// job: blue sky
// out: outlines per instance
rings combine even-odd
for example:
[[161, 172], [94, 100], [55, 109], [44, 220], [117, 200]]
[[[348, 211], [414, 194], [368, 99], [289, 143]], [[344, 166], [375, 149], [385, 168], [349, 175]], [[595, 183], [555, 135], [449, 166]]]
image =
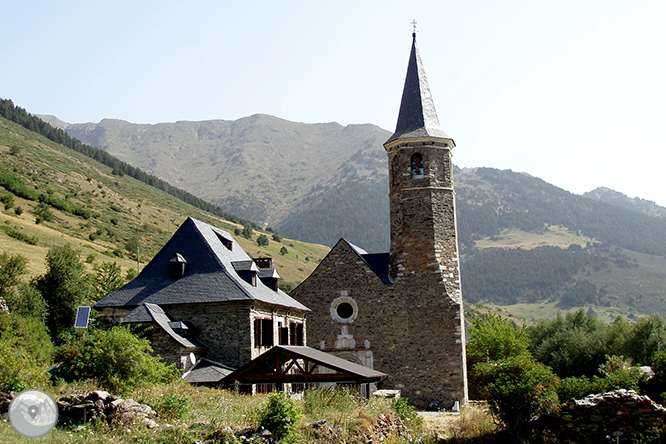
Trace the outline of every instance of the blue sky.
[[601, 185], [666, 206], [663, 166], [666, 160], [663, 132], [666, 126], [666, 2], [649, 0], [471, 1], [257, 1], [56, 1], [0, 1], [0, 62], [0, 95], [36, 114], [52, 114], [70, 123], [97, 122], [104, 118], [116, 118], [142, 124], [182, 120], [235, 119], [261, 112], [299, 122], [372, 123], [390, 131], [394, 130], [411, 42], [411, 20], [417, 20], [417, 39], [442, 127], [457, 142], [453, 161], [461, 167], [485, 166], [526, 172], [577, 194]]

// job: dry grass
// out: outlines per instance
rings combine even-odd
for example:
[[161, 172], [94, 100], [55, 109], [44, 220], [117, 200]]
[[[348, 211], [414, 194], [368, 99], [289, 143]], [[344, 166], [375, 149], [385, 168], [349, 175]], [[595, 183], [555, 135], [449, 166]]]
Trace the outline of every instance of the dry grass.
[[424, 439], [429, 438], [436, 441], [444, 441], [453, 439], [464, 440], [487, 435], [495, 431], [497, 427], [493, 421], [486, 406], [470, 405], [462, 406], [460, 414], [443, 412], [419, 412], [424, 419], [423, 430]]
[[[181, 443], [192, 444], [227, 428], [237, 431], [258, 426], [258, 413], [266, 402], [266, 395], [249, 396], [235, 393], [231, 391], [194, 387], [181, 382], [173, 384], [138, 388], [128, 397], [155, 407], [167, 396], [177, 395], [180, 399], [187, 399], [187, 407], [180, 416], [163, 414], [155, 419], [159, 424], [170, 424], [169, 428], [153, 431], [141, 424], [118, 426], [109, 426], [104, 421], [80, 426], [54, 429], [49, 435], [36, 441], [21, 437], [13, 430], [6, 419], [0, 420], [0, 442], [10, 444], [39, 442], [53, 444], [85, 443], [90, 444], [103, 444]], [[390, 401], [383, 399], [364, 400], [349, 392], [323, 390], [308, 393], [296, 403], [301, 406], [304, 415], [299, 424], [298, 432], [300, 436], [297, 442], [310, 443], [323, 442], [313, 435], [309, 424], [324, 419], [327, 427], [335, 429], [335, 438], [347, 442], [365, 442], [360, 433], [361, 428], [376, 423], [379, 414], [388, 414], [392, 411]], [[411, 440], [391, 436], [384, 442], [391, 443], [422, 442], [432, 443], [454, 439], [463, 440], [488, 434], [494, 430], [494, 426], [485, 408], [476, 406], [465, 406], [460, 414], [421, 412], [425, 422], [413, 431]], [[56, 398], [77, 393], [88, 392], [96, 388], [93, 382], [75, 384], [63, 384], [52, 389], [51, 394]]]

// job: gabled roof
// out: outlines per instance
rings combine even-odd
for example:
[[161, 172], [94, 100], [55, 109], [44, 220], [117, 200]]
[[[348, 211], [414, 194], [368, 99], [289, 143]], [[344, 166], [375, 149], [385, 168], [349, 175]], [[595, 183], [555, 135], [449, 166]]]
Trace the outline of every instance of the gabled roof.
[[393, 283], [390, 277], [389, 258], [391, 253], [369, 253], [357, 246], [343, 239], [348, 245], [349, 245], [378, 277], [387, 285], [392, 285]]
[[[289, 382], [293, 383], [338, 382], [348, 382], [363, 383], [378, 382], [386, 378], [386, 374], [362, 365], [351, 362], [331, 354], [306, 346], [294, 346], [278, 345], [226, 376], [222, 381], [225, 385], [231, 385], [237, 382], [242, 384], [273, 383]], [[316, 372], [317, 368], [325, 369], [324, 373]]]
[[259, 278], [270, 278], [279, 279], [280, 277], [276, 269], [274, 268], [260, 268], [258, 274]]
[[200, 344], [192, 341], [176, 333], [171, 326], [172, 322], [162, 308], [154, 304], [144, 303], [133, 310], [123, 318], [122, 323], [141, 323], [154, 322], [182, 346], [186, 348], [205, 348]]
[[182, 375], [182, 379], [183, 379], [190, 383], [199, 384], [217, 384], [225, 377], [232, 373], [234, 369], [217, 362], [202, 358], [189, 370]]
[[[211, 303], [233, 301], [256, 301], [308, 311], [309, 309], [282, 291], [276, 291], [259, 282], [254, 286], [242, 279], [235, 270], [234, 263], [241, 264], [241, 268], [252, 269], [252, 260], [233, 240], [232, 236], [225, 231], [189, 217], [155, 257], [146, 265], [137, 278], [104, 298], [95, 304], [95, 308], [116, 307], [132, 308], [147, 303], [163, 306], [191, 303]], [[179, 254], [188, 261], [182, 278], [172, 278], [169, 274], [169, 261]]]
[[447, 134], [441, 129], [418, 49], [416, 42], [416, 35], [414, 32], [413, 40], [400, 108], [396, 129], [393, 135], [388, 139], [386, 143], [402, 138], [429, 137], [449, 138]]

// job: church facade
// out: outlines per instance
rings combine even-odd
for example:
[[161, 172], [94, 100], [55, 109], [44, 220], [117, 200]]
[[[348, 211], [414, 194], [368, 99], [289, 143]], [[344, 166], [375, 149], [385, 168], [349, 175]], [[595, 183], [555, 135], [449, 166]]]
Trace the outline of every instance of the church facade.
[[291, 296], [312, 310], [308, 315], [308, 343], [390, 375], [382, 388], [400, 390], [415, 406], [426, 407], [434, 400], [448, 408], [467, 401], [467, 386], [465, 356], [464, 318], [459, 265], [452, 155], [454, 141], [441, 129], [413, 33], [413, 40], [396, 130], [384, 145], [389, 161], [391, 240], [390, 253], [370, 254], [341, 238], [310, 276], [292, 292]]

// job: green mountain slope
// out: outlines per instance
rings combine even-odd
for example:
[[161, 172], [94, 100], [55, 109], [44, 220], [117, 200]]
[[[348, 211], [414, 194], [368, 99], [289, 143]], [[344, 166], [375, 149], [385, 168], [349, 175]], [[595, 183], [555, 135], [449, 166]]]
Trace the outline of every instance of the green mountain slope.
[[[112, 175], [112, 168], [52, 141], [6, 119], [0, 118], [0, 198], [4, 204], [0, 208], [0, 251], [19, 253], [29, 258], [30, 275], [35, 276], [44, 272], [44, 258], [49, 248], [69, 242], [82, 251], [82, 257], [89, 259], [90, 266], [103, 261], [112, 261], [121, 265], [124, 270], [137, 267], [135, 242], [139, 236], [140, 266], [144, 265], [164, 244], [182, 221], [189, 216], [211, 223], [233, 233], [240, 225], [220, 218], [184, 202], [161, 190], [126, 175]], [[257, 246], [256, 239], [260, 232], [255, 230], [252, 239], [235, 238], [251, 256], [271, 256], [284, 281], [299, 282], [311, 272], [328, 250], [325, 246], [307, 244], [286, 238], [278, 242], [272, 239], [267, 247]], [[278, 252], [283, 245], [290, 251], [283, 256]], [[38, 215], [52, 214], [52, 218]]]
[[[340, 237], [349, 237], [374, 252], [388, 249], [388, 234], [377, 234], [388, 227], [387, 219], [377, 227], [373, 227], [372, 213], [388, 208], [387, 187], [380, 183], [386, 180], [387, 161], [382, 145], [389, 133], [373, 125], [306, 124], [291, 122], [265, 115], [255, 115], [235, 121], [180, 122], [151, 125], [140, 125], [122, 121], [106, 119], [98, 124], [65, 124], [47, 116], [42, 117], [62, 126], [71, 135], [194, 194], [234, 214], [274, 228], [285, 235], [332, 246]], [[365, 219], [347, 218], [343, 222], [331, 216], [331, 202], [343, 203], [348, 210]], [[376, 209], [374, 198], [380, 190], [386, 205]], [[374, 192], [363, 189], [368, 179]], [[358, 193], [363, 193], [366, 197], [359, 199]], [[367, 211], [360, 207], [367, 204]]]

